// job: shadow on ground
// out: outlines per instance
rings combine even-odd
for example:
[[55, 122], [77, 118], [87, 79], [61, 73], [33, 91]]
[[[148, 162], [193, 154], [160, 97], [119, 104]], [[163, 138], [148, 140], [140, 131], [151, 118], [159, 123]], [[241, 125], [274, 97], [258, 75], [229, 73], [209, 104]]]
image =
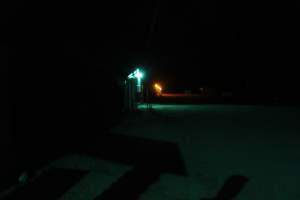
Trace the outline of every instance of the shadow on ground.
[[[173, 143], [127, 136], [108, 133], [94, 137], [88, 142], [86, 141], [76, 148], [69, 150], [69, 153], [76, 154], [82, 154], [105, 160], [111, 161], [117, 163], [133, 166], [133, 168], [122, 176], [97, 198], [103, 200], [124, 198], [133, 200], [138, 198], [148, 187], [156, 181], [162, 173], [171, 173], [184, 176], [188, 174], [178, 146]], [[55, 199], [59, 197], [77, 182], [88, 171], [83, 171], [56, 169], [51, 169], [35, 180], [26, 184], [7, 197], [6, 200], [15, 199]]]
[[224, 183], [224, 184], [216, 196], [212, 198], [203, 198], [200, 200], [234, 200], [242, 190], [245, 187], [246, 183], [250, 180], [246, 177], [241, 175], [232, 175], [234, 176], [230, 176]]

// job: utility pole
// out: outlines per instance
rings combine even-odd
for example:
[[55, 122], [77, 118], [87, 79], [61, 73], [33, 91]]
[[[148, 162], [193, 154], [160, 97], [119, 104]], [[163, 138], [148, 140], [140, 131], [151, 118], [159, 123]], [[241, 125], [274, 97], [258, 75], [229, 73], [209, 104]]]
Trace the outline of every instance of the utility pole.
[[152, 0], [153, 4], [152, 19], [149, 25], [149, 31], [147, 36], [146, 37], [146, 41], [145, 46], [147, 51], [151, 51], [151, 49], [153, 42], [153, 35], [154, 35], [158, 20], [160, 7], [159, 0]]
[[[154, 37], [157, 26], [158, 21], [159, 17], [160, 9], [160, 1], [158, 0], [152, 0], [153, 5], [151, 20], [149, 24], [149, 30], [146, 36], [145, 45], [145, 57], [150, 60], [154, 55], [153, 51], [154, 43]], [[151, 85], [148, 78], [145, 84], [145, 93], [146, 91], [145, 97], [145, 101], [147, 104], [147, 108], [150, 109], [151, 109], [150, 95], [150, 91]], [[148, 72], [149, 76], [151, 74], [150, 70], [149, 68]]]

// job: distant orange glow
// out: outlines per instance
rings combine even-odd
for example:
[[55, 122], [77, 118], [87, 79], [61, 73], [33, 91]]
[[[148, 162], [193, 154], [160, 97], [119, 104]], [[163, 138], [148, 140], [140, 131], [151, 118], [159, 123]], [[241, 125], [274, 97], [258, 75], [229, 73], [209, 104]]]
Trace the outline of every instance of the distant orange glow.
[[162, 87], [159, 85], [157, 84], [153, 85], [156, 86], [154, 87], [160, 91], [162, 91]]
[[155, 91], [157, 96], [161, 96], [162, 94], [162, 88], [159, 84], [155, 84], [154, 87]]

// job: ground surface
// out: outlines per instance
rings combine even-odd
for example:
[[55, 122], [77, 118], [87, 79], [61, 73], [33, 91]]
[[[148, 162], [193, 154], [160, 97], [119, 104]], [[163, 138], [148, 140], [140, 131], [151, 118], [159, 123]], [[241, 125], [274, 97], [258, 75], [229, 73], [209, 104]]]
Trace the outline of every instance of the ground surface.
[[[161, 159], [149, 162], [149, 166], [140, 165], [135, 171], [127, 172], [142, 162], [153, 159], [153, 155], [162, 154], [168, 149], [163, 149], [162, 145], [169, 146], [174, 149], [171, 143], [176, 146], [186, 170], [187, 174], [173, 173], [168, 171], [160, 173], [156, 180], [155, 173], [148, 177], [148, 182], [137, 199], [144, 200], [169, 200], [173, 199], [190, 200], [213, 197], [220, 191], [226, 179], [233, 175], [246, 176], [249, 180], [239, 193], [235, 199], [240, 200], [263, 200], [268, 199], [277, 200], [296, 200], [300, 199], [299, 187], [300, 183], [300, 122], [299, 117], [300, 109], [296, 107], [213, 105], [163, 105], [155, 104], [152, 111], [147, 111], [146, 107], [141, 105], [137, 114], [126, 117], [119, 126], [110, 131], [116, 135], [102, 141], [94, 147], [99, 149], [107, 143], [107, 148], [114, 146], [115, 153], [105, 153], [105, 147], [96, 156], [88, 153], [83, 155], [79, 154], [67, 155], [47, 166], [46, 170], [56, 169], [50, 173], [52, 177], [57, 177], [57, 183], [61, 182], [61, 186], [52, 186], [53, 191], [56, 187], [62, 191], [57, 192], [55, 198], [62, 200], [70, 199], [74, 200], [79, 199], [91, 200], [96, 199], [112, 199], [111, 194], [132, 188], [137, 187], [144, 178], [138, 179], [139, 176], [145, 176], [152, 173], [152, 164], [171, 163], [173, 156], [165, 156]], [[46, 175], [40, 185], [44, 184], [44, 189], [49, 186], [45, 180], [49, 179]], [[32, 193], [26, 191], [22, 194], [32, 198]], [[104, 191], [108, 191], [106, 196], [101, 195]], [[175, 162], [171, 165], [176, 165], [180, 162]], [[155, 153], [148, 153], [154, 149]], [[69, 169], [69, 173], [64, 172]]]
[[224, 182], [230, 175], [237, 174], [246, 176], [250, 180], [237, 199], [299, 199], [300, 174], [298, 169], [300, 168], [300, 123], [298, 115], [300, 109], [293, 107], [279, 107], [216, 105], [153, 105], [154, 113], [145, 113], [138, 119], [125, 122], [115, 130], [123, 134], [173, 142], [179, 145], [189, 176], [185, 178], [165, 175], [161, 177], [161, 182], [156, 184], [149, 191], [145, 193], [142, 199], [156, 199], [151, 195], [158, 196], [169, 195], [171, 200], [176, 196], [180, 199], [198, 199], [202, 197], [209, 197], [216, 194]]

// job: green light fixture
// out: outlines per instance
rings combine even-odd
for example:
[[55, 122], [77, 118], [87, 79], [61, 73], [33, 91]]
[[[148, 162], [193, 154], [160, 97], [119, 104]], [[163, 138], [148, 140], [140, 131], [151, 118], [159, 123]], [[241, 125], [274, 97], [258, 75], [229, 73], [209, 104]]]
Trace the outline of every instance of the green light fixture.
[[144, 75], [140, 70], [138, 67], [133, 73], [129, 74], [128, 78], [131, 79], [136, 79], [137, 81], [137, 92], [140, 93], [142, 92], [142, 79], [144, 76]]

